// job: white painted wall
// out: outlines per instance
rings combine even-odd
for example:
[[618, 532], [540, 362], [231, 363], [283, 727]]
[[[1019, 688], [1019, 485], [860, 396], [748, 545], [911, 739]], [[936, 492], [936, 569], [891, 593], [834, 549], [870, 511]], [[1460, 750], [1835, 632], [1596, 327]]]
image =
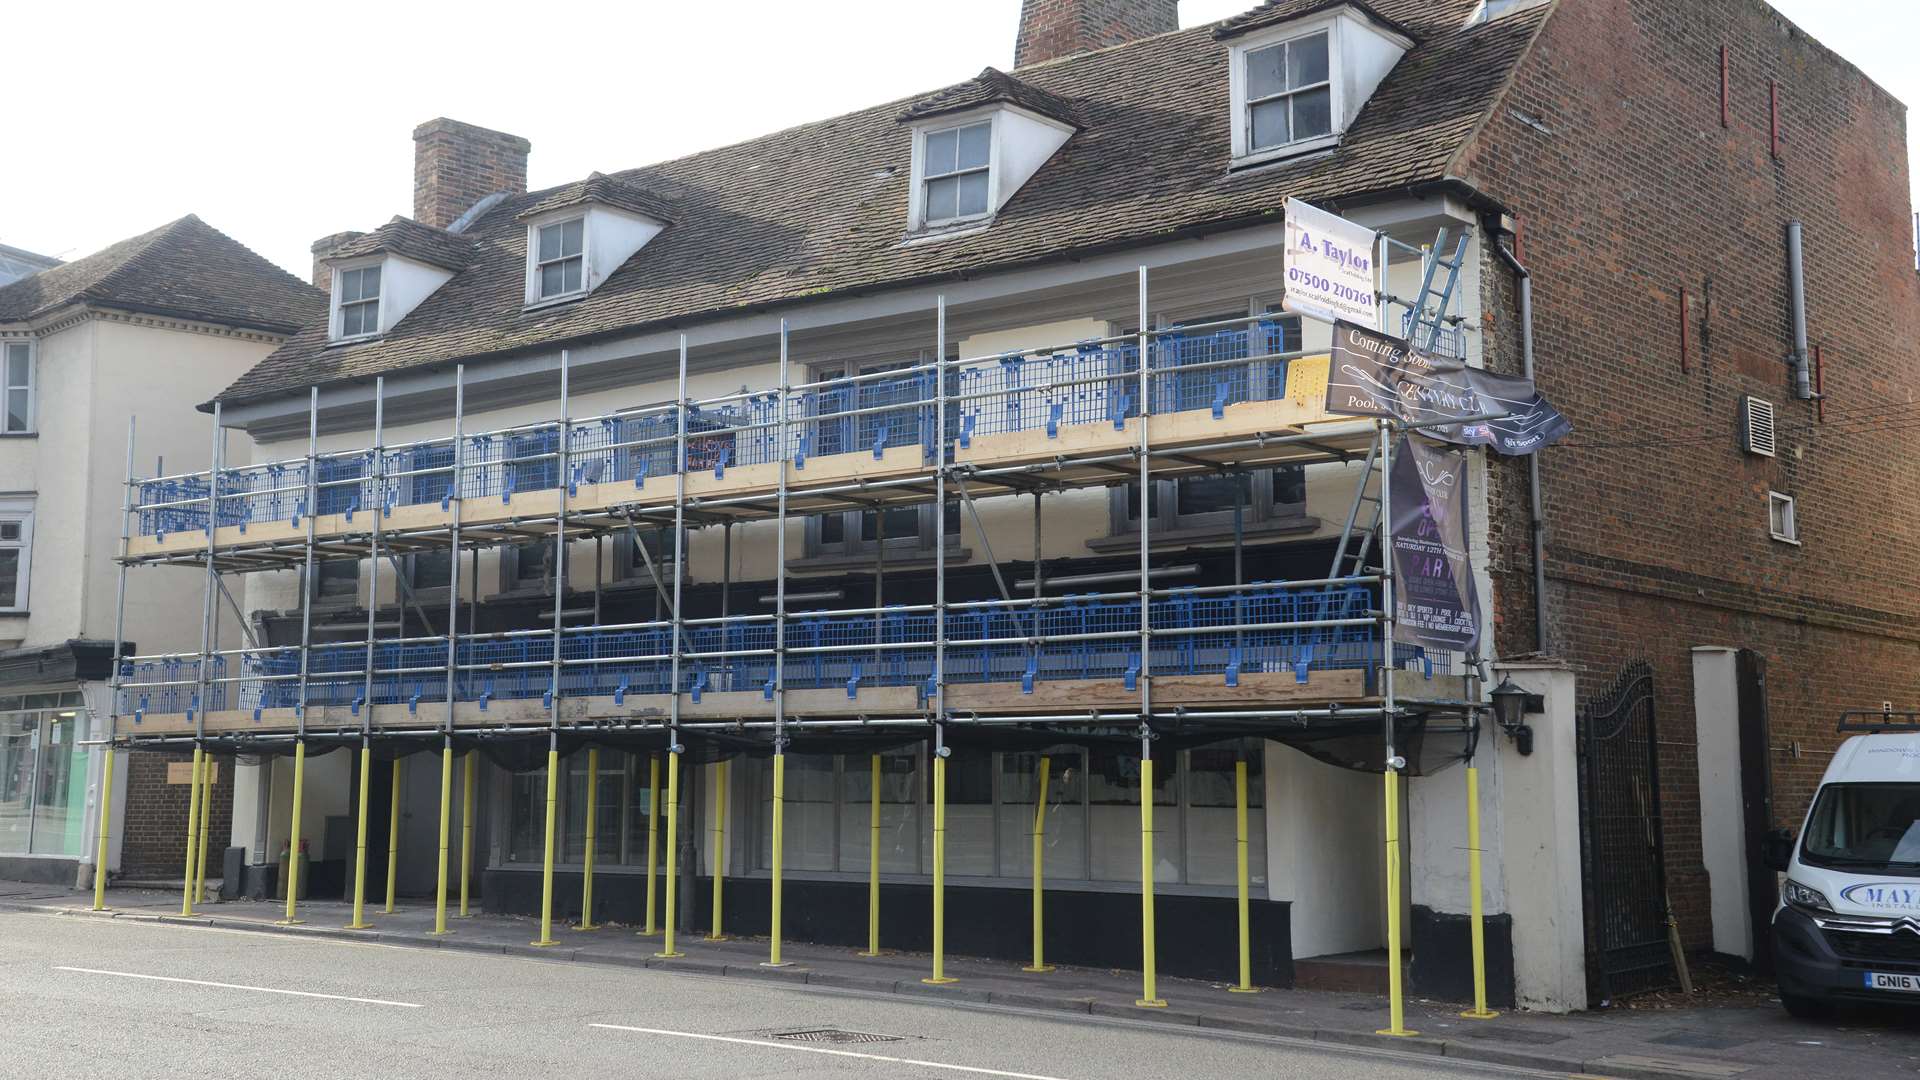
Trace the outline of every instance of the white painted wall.
[[[1471, 912], [1467, 784], [1467, 765], [1429, 760], [1423, 764], [1429, 774], [1408, 780], [1409, 848], [1413, 903], [1439, 913], [1461, 915]], [[1503, 757], [1495, 743], [1507, 740], [1489, 722], [1476, 759], [1481, 825], [1483, 911], [1487, 916], [1507, 911], [1507, 887], [1500, 858], [1484, 854], [1503, 851], [1502, 784]], [[1449, 737], [1447, 751], [1458, 750], [1458, 740]]]
[[1582, 894], [1575, 722], [1576, 686], [1573, 671], [1555, 661], [1496, 664], [1493, 678], [1511, 677], [1516, 686], [1545, 696], [1545, 715], [1528, 717], [1535, 734], [1533, 755], [1522, 757], [1508, 738], [1495, 739], [1502, 793], [1498, 814], [1503, 844], [1489, 859], [1496, 859], [1507, 890], [1507, 903], [1512, 919], [1516, 999], [1519, 1007], [1558, 1013], [1586, 1008], [1584, 902]]
[[1328, 765], [1282, 743], [1267, 742], [1264, 762], [1269, 899], [1289, 901], [1293, 956], [1302, 958], [1377, 948], [1384, 942], [1384, 840], [1382, 787], [1379, 776]]
[[1715, 952], [1752, 960], [1753, 927], [1747, 892], [1748, 868], [1743, 811], [1744, 801], [1740, 757], [1736, 651], [1731, 647], [1703, 646], [1692, 649], [1702, 859], [1709, 878], [1710, 910]]

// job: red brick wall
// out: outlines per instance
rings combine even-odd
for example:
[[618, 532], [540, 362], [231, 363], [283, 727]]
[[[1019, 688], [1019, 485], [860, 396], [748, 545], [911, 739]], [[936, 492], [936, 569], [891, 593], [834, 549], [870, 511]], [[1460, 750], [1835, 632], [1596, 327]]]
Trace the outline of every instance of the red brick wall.
[[1178, 29], [1177, 0], [1024, 0], [1016, 43], [1015, 66], [1019, 67]]
[[431, 226], [448, 227], [483, 197], [496, 192], [524, 193], [527, 189], [527, 160], [531, 143], [524, 138], [439, 117], [418, 126], [413, 135], [416, 145], [414, 184], [414, 218]]
[[[1795, 826], [1838, 738], [1833, 723], [1842, 708], [1920, 705], [1920, 567], [1911, 554], [1920, 535], [1920, 406], [1905, 405], [1916, 368], [1920, 297], [1913, 266], [1903, 107], [1758, 0], [1562, 0], [1460, 172], [1523, 216], [1524, 258], [1534, 274], [1537, 381], [1577, 427], [1567, 443], [1544, 453], [1551, 649], [1578, 665], [1583, 693], [1598, 691], [1628, 657], [1647, 656], [1655, 666], [1670, 888], [1688, 943], [1710, 944], [1701, 844], [1689, 650], [1694, 645], [1749, 646], [1767, 657], [1775, 748], [1774, 776], [1779, 823]], [[1505, 655], [1534, 648], [1524, 466], [1511, 460], [1495, 464], [1492, 568], [1496, 581], [1496, 642]], [[1825, 357], [1826, 422], [1791, 395], [1785, 229], [1791, 218], [1804, 222], [1809, 336]], [[1738, 397], [1749, 392], [1778, 405], [1780, 452], [1773, 460], [1743, 454], [1736, 446]], [[1484, 308], [1499, 367], [1518, 365], [1511, 275], [1489, 264]], [[1770, 488], [1797, 498], [1802, 547], [1769, 539], [1766, 494]], [[1780, 84], [1780, 150], [1769, 152], [1769, 80]], [[1730, 53], [1729, 125], [1721, 127], [1720, 48]], [[1681, 370], [1681, 290], [1691, 294], [1688, 370]]]
[[[191, 785], [166, 783], [168, 762], [191, 762], [192, 752], [165, 753], [141, 751], [127, 755], [126, 809], [120, 875], [127, 880], [180, 880], [183, 870]], [[233, 758], [220, 758], [213, 793], [213, 812], [208, 843], [209, 859], [208, 879], [220, 877], [220, 860], [231, 836], [234, 779]]]

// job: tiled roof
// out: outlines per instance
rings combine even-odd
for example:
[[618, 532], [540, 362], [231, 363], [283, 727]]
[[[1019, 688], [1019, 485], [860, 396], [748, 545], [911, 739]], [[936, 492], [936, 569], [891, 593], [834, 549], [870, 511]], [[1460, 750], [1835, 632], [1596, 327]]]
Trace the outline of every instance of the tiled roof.
[[565, 307], [525, 310], [525, 229], [517, 216], [555, 195], [553, 190], [510, 198], [472, 224], [477, 257], [378, 341], [327, 349], [324, 319], [317, 320], [225, 391], [227, 401], [302, 391], [307, 386], [457, 360], [554, 348], [569, 341], [873, 289], [1065, 259], [1164, 239], [1188, 231], [1277, 221], [1287, 196], [1325, 202], [1444, 180], [1552, 6], [1467, 29], [1464, 25], [1477, 0], [1374, 0], [1374, 5], [1422, 39], [1383, 81], [1335, 150], [1231, 172], [1227, 45], [1214, 38], [1211, 24], [1022, 68], [1020, 80], [1073, 104], [1081, 129], [1002, 207], [989, 228], [929, 244], [906, 244], [911, 133], [898, 119], [914, 97], [615, 176], [673, 203], [675, 224], [640, 250], [590, 295]]
[[1385, 14], [1364, 0], [1267, 0], [1262, 5], [1250, 11], [1223, 21], [1215, 31], [1215, 37], [1224, 39], [1280, 23], [1303, 18], [1340, 7], [1350, 7], [1385, 28], [1418, 41], [1418, 36], [1405, 24]]
[[595, 202], [645, 215], [668, 224], [672, 219], [672, 208], [668, 202], [633, 184], [596, 172], [586, 179], [547, 191], [531, 204], [518, 211], [516, 217], [523, 219], [569, 206]]
[[147, 233], [117, 243], [91, 255], [35, 274], [0, 288], [0, 321], [25, 321], [73, 304], [86, 303], [142, 313], [180, 317], [228, 326], [288, 334], [326, 318], [326, 296], [191, 214]]
[[327, 256], [329, 260], [345, 259], [384, 253], [392, 253], [448, 269], [461, 270], [472, 261], [476, 248], [471, 238], [406, 218], [398, 216], [371, 232], [361, 234], [332, 249]]
[[1033, 86], [992, 67], [987, 67], [973, 79], [922, 98], [900, 114], [900, 121], [913, 121], [987, 105], [1005, 102], [1038, 114], [1077, 126], [1072, 104], [1064, 98]]

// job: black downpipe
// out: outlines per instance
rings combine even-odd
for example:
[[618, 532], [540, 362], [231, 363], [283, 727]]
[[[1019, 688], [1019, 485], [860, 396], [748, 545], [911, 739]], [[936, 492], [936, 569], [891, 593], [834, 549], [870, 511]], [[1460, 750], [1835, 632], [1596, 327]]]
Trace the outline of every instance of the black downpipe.
[[[1544, 548], [1544, 511], [1538, 452], [1527, 455], [1529, 490], [1529, 524], [1531, 536], [1536, 632], [1536, 652], [1543, 654], [1549, 653], [1548, 610]], [[1519, 314], [1522, 338], [1522, 375], [1529, 380], [1534, 379], [1534, 352], [1530, 273], [1502, 241], [1500, 231], [1483, 220], [1483, 226], [1495, 253], [1513, 272], [1517, 281]]]

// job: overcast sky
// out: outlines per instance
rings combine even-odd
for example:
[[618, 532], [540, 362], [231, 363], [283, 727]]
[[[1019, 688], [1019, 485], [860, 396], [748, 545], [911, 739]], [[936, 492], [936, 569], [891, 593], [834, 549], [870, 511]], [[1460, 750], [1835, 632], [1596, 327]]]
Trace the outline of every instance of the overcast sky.
[[[412, 127], [444, 114], [530, 138], [533, 188], [682, 155], [961, 81], [985, 66], [1010, 67], [1020, 0], [932, 4], [882, 0], [726, 0], [722, 3], [584, 3], [561, 8], [480, 0], [460, 5], [340, 0], [328, 4], [142, 3], [18, 3], [5, 16], [7, 39], [38, 44], [8, 51], [7, 154], [0, 154], [0, 242], [69, 260], [191, 212], [303, 277], [310, 270], [310, 241], [343, 228], [367, 229], [411, 210]], [[1919, 17], [1914, 0], [1772, 0], [1783, 13], [1906, 102], [1920, 101], [1920, 68], [1910, 57]], [[1182, 25], [1211, 21], [1252, 7], [1258, 0], [1181, 0]]]

